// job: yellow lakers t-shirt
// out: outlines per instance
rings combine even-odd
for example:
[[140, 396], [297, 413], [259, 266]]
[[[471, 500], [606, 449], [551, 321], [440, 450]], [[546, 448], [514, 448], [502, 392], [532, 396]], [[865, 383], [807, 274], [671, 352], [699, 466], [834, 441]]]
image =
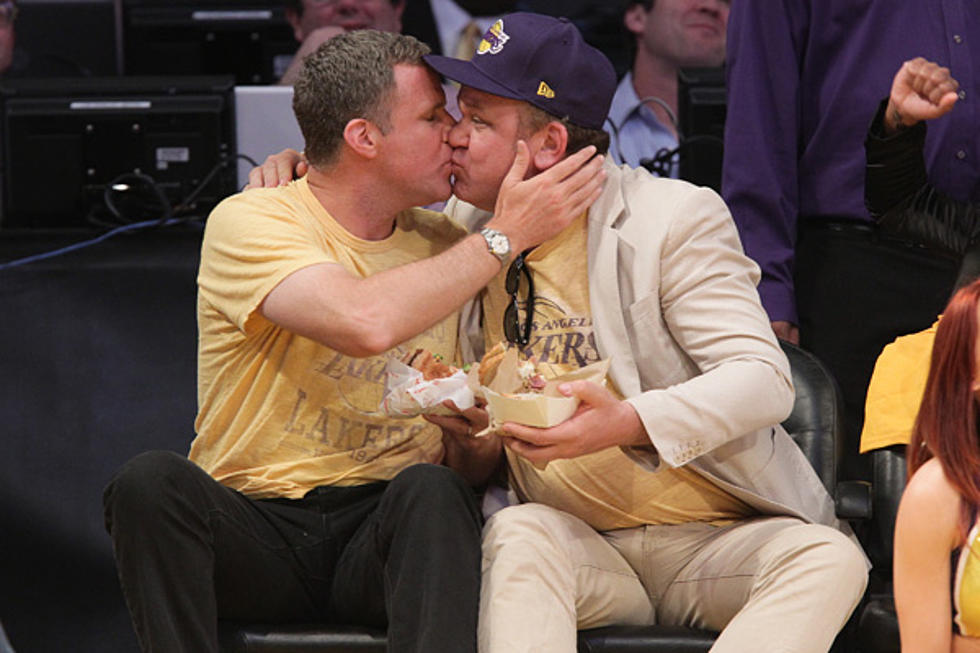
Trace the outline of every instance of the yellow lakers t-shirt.
[[340, 264], [351, 274], [362, 277], [437, 254], [464, 234], [443, 215], [416, 208], [399, 214], [394, 232], [382, 241], [363, 241], [342, 228], [314, 197], [305, 178], [284, 187], [249, 191], [224, 200], [211, 214], [205, 231], [198, 282], [199, 368], [197, 435], [191, 446], [190, 457], [223, 484], [253, 497], [300, 497], [317, 485], [353, 485], [389, 479], [408, 465], [421, 462], [438, 463], [443, 457], [440, 429], [420, 419], [389, 418], [378, 412], [384, 385], [384, 368], [389, 357], [422, 346], [450, 361], [455, 357], [458, 315], [453, 314], [429, 330], [381, 356], [357, 359], [285, 330], [263, 318], [259, 308], [266, 295], [287, 276], [304, 267], [326, 263]]
[[[539, 502], [573, 514], [598, 530], [607, 530], [651, 524], [674, 524], [694, 521], [724, 523], [752, 513], [751, 508], [689, 468], [684, 467], [652, 473], [642, 468], [624, 454], [618, 446], [581, 457], [551, 461], [543, 471], [508, 449], [507, 453], [512, 485], [522, 501]], [[531, 340], [523, 353], [537, 357], [546, 375], [556, 375], [596, 362], [599, 358], [592, 325], [587, 272], [586, 216], [582, 215], [557, 237], [533, 250], [525, 259], [534, 281], [535, 295]], [[484, 330], [487, 349], [505, 339], [502, 325], [504, 311], [511, 299], [505, 290], [506, 268], [489, 285], [484, 295]], [[518, 292], [521, 320], [525, 315], [526, 280], [522, 278]], [[610, 379], [606, 384], [615, 392]]]

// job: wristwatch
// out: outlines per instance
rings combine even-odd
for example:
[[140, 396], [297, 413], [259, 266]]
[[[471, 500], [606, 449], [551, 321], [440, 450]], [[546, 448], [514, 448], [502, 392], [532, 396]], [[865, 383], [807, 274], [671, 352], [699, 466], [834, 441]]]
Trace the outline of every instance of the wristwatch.
[[507, 236], [501, 232], [491, 228], [483, 227], [479, 233], [485, 239], [489, 252], [498, 258], [502, 265], [506, 265], [510, 256], [511, 250], [510, 242]]

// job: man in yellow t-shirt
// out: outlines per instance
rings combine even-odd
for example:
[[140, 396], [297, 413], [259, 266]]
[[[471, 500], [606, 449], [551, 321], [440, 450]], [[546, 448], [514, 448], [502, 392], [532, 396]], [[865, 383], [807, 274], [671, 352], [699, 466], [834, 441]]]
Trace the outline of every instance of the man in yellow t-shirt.
[[410, 207], [443, 200], [450, 194], [449, 118], [437, 76], [421, 62], [428, 49], [411, 37], [365, 30], [336, 37], [308, 58], [295, 88], [294, 105], [311, 168], [305, 179], [286, 186], [231, 196], [213, 210], [205, 230], [198, 281], [198, 417], [189, 459], [171, 452], [147, 452], [127, 463], [105, 490], [105, 513], [123, 590], [143, 650], [218, 651], [218, 619], [266, 622], [340, 622], [387, 627], [390, 651], [474, 651], [480, 572], [480, 515], [470, 486], [484, 483], [489, 470], [466, 466], [481, 444], [456, 445], [449, 456], [438, 428], [421, 419], [393, 419], [378, 412], [385, 360], [419, 346], [452, 361], [457, 350], [458, 308], [500, 271], [502, 258], [492, 245], [502, 237], [529, 248], [561, 231], [598, 194], [600, 161], [586, 164], [590, 151], [550, 177], [523, 181], [518, 160], [488, 235], [467, 235], [441, 215]]

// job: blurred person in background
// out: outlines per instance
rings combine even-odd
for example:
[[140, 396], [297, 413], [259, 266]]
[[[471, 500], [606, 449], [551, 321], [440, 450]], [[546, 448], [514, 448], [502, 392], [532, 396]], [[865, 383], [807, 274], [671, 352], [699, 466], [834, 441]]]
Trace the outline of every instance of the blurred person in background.
[[0, 4], [0, 75], [5, 75], [11, 67], [14, 58], [15, 36], [14, 25], [18, 9], [16, 3], [12, 0], [7, 0]]
[[6, 79], [40, 77], [70, 77], [91, 75], [91, 71], [78, 62], [59, 54], [37, 51], [33, 48], [26, 48], [16, 40], [15, 27], [20, 10], [16, 0], [0, 0], [0, 77]]
[[[678, 76], [681, 68], [721, 66], [725, 59], [726, 37], [730, 2], [726, 0], [629, 0], [623, 18], [623, 26], [635, 41], [635, 54], [631, 68], [621, 80], [614, 97], [606, 127], [611, 137], [610, 154], [616, 162], [638, 167], [643, 159], [653, 159], [661, 151], [670, 152], [678, 147]], [[663, 164], [664, 176], [677, 177], [678, 170], [676, 154]]]
[[401, 17], [407, 0], [286, 0], [286, 17], [300, 46], [286, 71], [280, 80], [280, 84], [291, 85], [296, 81], [304, 59], [330, 38], [349, 31], [368, 28], [399, 33], [402, 29]]

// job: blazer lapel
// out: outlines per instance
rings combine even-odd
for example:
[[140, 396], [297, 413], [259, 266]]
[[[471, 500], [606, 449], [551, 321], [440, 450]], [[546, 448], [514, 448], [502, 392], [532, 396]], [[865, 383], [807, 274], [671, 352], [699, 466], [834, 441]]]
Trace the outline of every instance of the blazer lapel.
[[621, 394], [627, 397], [639, 395], [642, 390], [630, 346], [630, 340], [624, 318], [626, 308], [622, 305], [619, 281], [619, 232], [615, 226], [625, 209], [622, 191], [622, 170], [607, 161], [606, 168], [608, 174], [605, 189], [593, 206], [589, 209], [588, 222], [588, 268], [590, 301], [596, 345], [602, 357], [610, 359], [610, 376]]

